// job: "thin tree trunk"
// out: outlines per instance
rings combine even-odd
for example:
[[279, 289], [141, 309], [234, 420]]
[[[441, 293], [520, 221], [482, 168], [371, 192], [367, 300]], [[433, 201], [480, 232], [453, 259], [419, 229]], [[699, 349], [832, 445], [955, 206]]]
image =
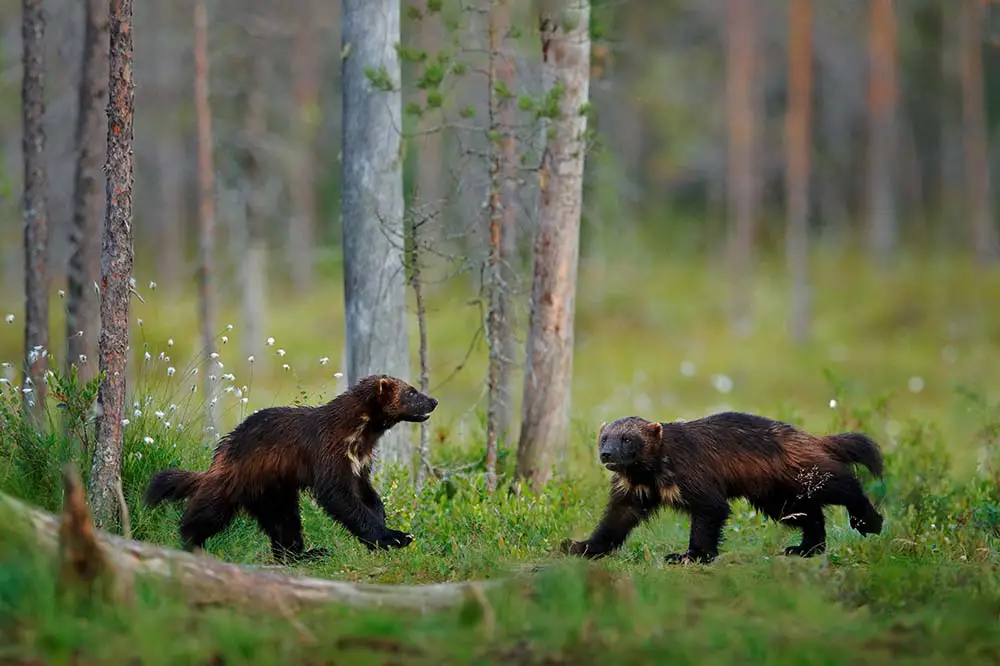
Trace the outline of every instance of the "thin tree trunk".
[[[311, 287], [313, 282], [316, 208], [315, 203], [315, 157], [313, 149], [320, 122], [319, 91], [320, 62], [317, 46], [317, 31], [311, 10], [306, 15], [300, 18], [298, 34], [293, 47], [293, 85], [297, 121], [295, 125], [295, 148], [292, 152], [293, 174], [290, 183], [292, 198], [292, 215], [288, 226], [287, 259], [291, 273], [293, 285], [297, 293], [306, 293]], [[305, 7], [312, 9], [312, 3], [304, 3]]]
[[[342, 68], [342, 188], [341, 211], [343, 236], [347, 369], [348, 382], [352, 385], [364, 376], [374, 373], [390, 374], [408, 381], [410, 376], [403, 237], [403, 194], [402, 183], [400, 61], [394, 45], [400, 41], [400, 5], [394, 0], [344, 0], [341, 20], [343, 61]], [[412, 466], [411, 430], [397, 427], [386, 434], [380, 447], [379, 463]]]
[[986, 265], [995, 263], [1000, 257], [991, 188], [990, 162], [988, 152], [989, 140], [985, 114], [981, 24], [985, 16], [981, 0], [962, 0], [961, 17], [962, 89], [963, 131], [965, 158], [965, 170], [974, 254], [980, 263]]
[[575, 304], [587, 121], [586, 107], [589, 101], [590, 36], [590, 0], [562, 0], [550, 4], [539, 12], [542, 47], [541, 73], [545, 95], [558, 98], [558, 113], [548, 121], [547, 140], [540, 171], [540, 219], [535, 239], [531, 312], [522, 405], [522, 424], [517, 455], [516, 479], [528, 482], [533, 492], [539, 492], [550, 478], [553, 453], [564, 446], [568, 435], [572, 380]]
[[211, 357], [216, 350], [215, 333], [214, 263], [215, 237], [214, 173], [211, 116], [208, 84], [207, 15], [204, 0], [195, 0], [194, 11], [194, 61], [195, 67], [194, 90], [197, 131], [197, 158], [199, 245], [199, 296], [201, 328], [204, 358], [202, 372], [205, 406], [205, 425], [214, 435], [218, 420], [217, 389], [219, 382], [214, 380], [215, 361]]
[[48, 179], [45, 162], [46, 138], [44, 127], [45, 111], [45, 18], [42, 0], [23, 0], [22, 31], [23, 62], [22, 97], [22, 142], [24, 169], [23, 207], [25, 267], [25, 307], [23, 381], [22, 386], [24, 411], [40, 425], [44, 415], [49, 342], [48, 253], [50, 232], [48, 214]]
[[66, 315], [67, 354], [66, 367], [77, 364], [81, 381], [88, 381], [96, 375], [97, 363], [83, 359], [97, 359], [97, 342], [100, 331], [100, 300], [93, 286], [100, 276], [100, 234], [105, 201], [99, 184], [103, 175], [108, 77], [108, 0], [86, 0], [84, 47], [79, 88], [79, 107], [76, 132], [77, 158], [75, 175], [74, 208], [70, 239], [71, 253], [68, 269]]
[[[420, 135], [418, 139], [418, 151], [420, 167], [416, 174], [417, 185], [416, 190], [419, 197], [418, 206], [423, 205], [439, 213], [429, 228], [424, 230], [424, 237], [436, 244], [444, 239], [445, 220], [442, 214], [444, 193], [442, 171], [445, 166], [442, 159], [442, 143], [443, 139], [441, 131], [431, 129], [439, 123], [437, 114], [426, 112], [420, 116], [419, 123]], [[442, 33], [440, 13], [433, 13], [428, 10], [427, 3], [423, 2], [421, 7], [422, 15], [418, 30], [418, 43], [420, 49], [427, 52], [431, 61], [441, 49]], [[418, 96], [422, 98], [418, 103], [426, 106], [426, 96], [421, 91]]]
[[489, 303], [486, 326], [489, 351], [489, 363], [487, 380], [488, 404], [486, 431], [486, 488], [491, 493], [496, 489], [498, 446], [510, 424], [510, 352], [512, 333], [510, 323], [509, 286], [511, 251], [514, 217], [512, 194], [509, 184], [513, 149], [511, 98], [497, 90], [513, 93], [513, 73], [502, 47], [509, 25], [509, 11], [506, 0], [491, 0], [489, 24], [488, 101], [490, 146], [489, 244], [490, 250], [486, 274]]
[[95, 523], [99, 528], [108, 529], [121, 517], [119, 500], [125, 408], [130, 283], [133, 273], [133, 114], [134, 108], [132, 0], [109, 0], [110, 63], [106, 179], [106, 210], [103, 235], [101, 284], [101, 333], [99, 342], [100, 370], [103, 375], [98, 392], [97, 436], [90, 482], [89, 499]]
[[757, 51], [758, 19], [757, 0], [728, 0], [727, 31], [727, 105], [729, 124], [729, 141], [727, 187], [728, 249], [732, 281], [731, 308], [731, 327], [737, 335], [748, 335], [752, 327], [752, 283], [754, 244], [758, 213], [759, 189], [757, 149], [758, 133], [758, 55]]
[[[410, 282], [414, 293], [418, 326], [419, 344], [418, 353], [419, 357], [420, 387], [421, 392], [428, 394], [430, 390], [429, 378], [428, 343], [425, 302], [421, 266], [421, 255], [424, 230], [427, 220], [418, 221], [412, 214], [409, 218], [411, 244], [410, 265]], [[425, 421], [419, 424], [419, 436], [418, 459], [416, 478], [416, 486], [418, 490], [422, 489], [427, 477], [432, 471], [430, 456], [430, 423]]]
[[788, 208], [787, 258], [791, 282], [790, 330], [795, 343], [804, 343], [810, 335], [810, 302], [808, 265], [809, 236], [808, 217], [810, 208], [809, 191], [810, 179], [812, 76], [812, 13], [811, 0], [791, 0], [789, 16], [789, 99], [786, 120], [786, 192]]
[[892, 0], [870, 0], [869, 29], [869, 124], [868, 185], [869, 249], [877, 260], [886, 260], [895, 249], [898, 233], [896, 190], [895, 180], [898, 124], [896, 114], [898, 92], [895, 15]]
[[174, 22], [168, 23], [170, 10], [166, 6], [170, 0], [155, 0], [150, 3], [149, 9], [160, 28], [155, 36], [156, 52], [153, 67], [155, 79], [149, 84], [158, 103], [157, 114], [160, 120], [157, 129], [155, 156], [157, 188], [157, 204], [152, 224], [156, 247], [156, 279], [168, 295], [176, 295], [183, 287], [185, 225], [183, 180], [185, 151], [180, 135], [176, 114], [171, 107], [172, 100], [178, 93], [178, 70], [181, 66], [172, 46], [176, 38], [172, 32]]
[[246, 123], [244, 136], [246, 195], [244, 239], [246, 243], [244, 259], [240, 262], [243, 303], [243, 327], [244, 355], [257, 355], [263, 346], [267, 298], [268, 245], [262, 203], [261, 146], [266, 130], [265, 61], [261, 43], [250, 44], [250, 75], [246, 108]]

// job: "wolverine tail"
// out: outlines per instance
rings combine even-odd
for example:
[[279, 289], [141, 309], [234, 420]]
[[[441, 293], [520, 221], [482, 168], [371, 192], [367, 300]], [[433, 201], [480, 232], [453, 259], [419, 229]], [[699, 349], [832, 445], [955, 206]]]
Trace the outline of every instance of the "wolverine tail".
[[187, 498], [195, 491], [202, 476], [201, 472], [183, 470], [179, 469], [166, 469], [155, 474], [150, 482], [145, 495], [144, 502], [147, 506], [152, 507], [157, 505], [164, 501], [177, 501]]
[[828, 451], [836, 459], [846, 464], [859, 463], [865, 466], [879, 479], [883, 476], [883, 458], [878, 446], [871, 438], [864, 434], [856, 432], [852, 432], [826, 436], [825, 443]]

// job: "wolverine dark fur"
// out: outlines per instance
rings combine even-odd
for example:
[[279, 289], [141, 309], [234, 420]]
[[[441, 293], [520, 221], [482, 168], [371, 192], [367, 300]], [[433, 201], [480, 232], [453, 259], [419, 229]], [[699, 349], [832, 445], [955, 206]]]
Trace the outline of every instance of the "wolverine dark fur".
[[685, 423], [659, 423], [632, 416], [601, 425], [598, 437], [600, 461], [613, 473], [610, 496], [603, 518], [586, 541], [565, 540], [561, 547], [564, 553], [598, 558], [620, 547], [633, 529], [666, 505], [691, 515], [689, 550], [667, 556], [667, 562], [712, 561], [717, 557], [724, 525], [730, 513], [729, 500], [742, 497], [763, 514], [784, 525], [802, 529], [802, 543], [785, 549], [785, 554], [808, 557], [825, 551], [826, 539], [823, 506], [843, 505], [849, 513], [851, 526], [862, 534], [880, 534], [883, 519], [864, 493], [849, 465], [859, 463], [881, 478], [884, 466], [878, 446], [867, 436], [858, 432], [815, 437], [790, 425], [759, 416], [728, 411]]
[[273, 555], [277, 561], [320, 558], [328, 553], [323, 547], [304, 551], [298, 492], [308, 488], [328, 515], [340, 523], [369, 548], [403, 548], [413, 541], [410, 535], [387, 527], [384, 506], [370, 480], [371, 466], [378, 441], [383, 434], [398, 423], [426, 421], [439, 403], [398, 378], [371, 374], [328, 403], [318, 406], [272, 407], [255, 412], [224, 437], [215, 450], [210, 467], [202, 472], [168, 469], [153, 475], [145, 496], [146, 505], [154, 506], [163, 501], [189, 499], [179, 527], [185, 550], [201, 549], [207, 539], [226, 529], [241, 508], [251, 515], [270, 539]]

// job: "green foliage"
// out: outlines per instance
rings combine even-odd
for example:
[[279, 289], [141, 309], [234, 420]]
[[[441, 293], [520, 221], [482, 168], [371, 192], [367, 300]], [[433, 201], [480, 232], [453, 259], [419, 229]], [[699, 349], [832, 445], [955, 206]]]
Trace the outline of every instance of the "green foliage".
[[387, 69], [383, 64], [377, 68], [370, 66], [366, 66], [364, 72], [366, 77], [375, 88], [384, 92], [390, 92], [395, 89], [395, 85]]

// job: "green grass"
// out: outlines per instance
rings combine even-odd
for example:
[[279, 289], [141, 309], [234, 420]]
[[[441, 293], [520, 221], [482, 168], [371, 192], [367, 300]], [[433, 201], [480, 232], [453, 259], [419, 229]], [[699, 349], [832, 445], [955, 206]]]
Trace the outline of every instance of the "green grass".
[[[482, 475], [485, 351], [481, 343], [465, 358], [481, 318], [471, 286], [459, 281], [431, 288], [429, 317], [432, 388], [443, 403], [431, 420], [434, 463], [451, 472], [417, 492], [401, 473], [381, 479], [390, 524], [417, 536], [407, 550], [370, 554], [303, 497], [307, 543], [332, 547], [334, 556], [299, 572], [352, 581], [412, 583], [509, 576], [536, 562], [550, 565], [527, 582], [490, 593], [490, 612], [471, 605], [429, 614], [330, 608], [289, 620], [192, 607], [172, 591], [144, 583], [136, 607], [69, 608], [54, 592], [53, 563], [33, 552], [13, 519], [0, 515], [0, 663], [260, 663], [623, 663], [760, 664], [995, 663], [1000, 657], [1000, 490], [1000, 388], [994, 379], [1000, 329], [1000, 275], [948, 256], [906, 256], [878, 273], [847, 253], [817, 252], [814, 341], [795, 349], [785, 331], [787, 292], [781, 263], [764, 256], [754, 283], [756, 326], [752, 336], [738, 341], [726, 329], [727, 282], [718, 265], [651, 242], [624, 241], [580, 262], [571, 442], [558, 456], [555, 479], [540, 497], [485, 496]], [[801, 561], [777, 555], [799, 534], [763, 521], [743, 501], [735, 504], [720, 560], [710, 566], [667, 567], [662, 556], [686, 545], [688, 520], [669, 512], [636, 531], [619, 554], [598, 563], [572, 562], [552, 552], [563, 538], [587, 535], [602, 511], [608, 475], [594, 461], [594, 433], [602, 420], [633, 413], [663, 420], [690, 418], [727, 407], [764, 413], [822, 432], [858, 428], [875, 435], [887, 455], [886, 481], [864, 480], [888, 517], [883, 535], [865, 538], [850, 530], [843, 508], [830, 508], [827, 557]], [[150, 474], [166, 465], [205, 466], [211, 454], [199, 423], [202, 394], [189, 392], [198, 349], [195, 303], [185, 291], [167, 298], [160, 286], [133, 305], [133, 376], [123, 475], [136, 538], [176, 546], [177, 506], [148, 511], [138, 503]], [[226, 428], [256, 406], [331, 398], [343, 343], [342, 294], [335, 261], [314, 294], [276, 297], [268, 314], [275, 343], [247, 364], [236, 324], [221, 349], [223, 385], [240, 389], [222, 393]], [[68, 458], [82, 462], [73, 439], [21, 427], [10, 392], [0, 404], [0, 489], [53, 511], [61, 505], [58, 465]], [[249, 520], [240, 517], [231, 530], [208, 542], [209, 553], [237, 563], [269, 563], [268, 541]], [[21, 311], [7, 304], [16, 324], [0, 327], [0, 358], [18, 358]], [[508, 480], [514, 446], [505, 443], [501, 469]], [[53, 332], [62, 329], [58, 300], [53, 306]], [[219, 321], [239, 323], [236, 310], [225, 309]], [[157, 277], [138, 273], [140, 287]]]

